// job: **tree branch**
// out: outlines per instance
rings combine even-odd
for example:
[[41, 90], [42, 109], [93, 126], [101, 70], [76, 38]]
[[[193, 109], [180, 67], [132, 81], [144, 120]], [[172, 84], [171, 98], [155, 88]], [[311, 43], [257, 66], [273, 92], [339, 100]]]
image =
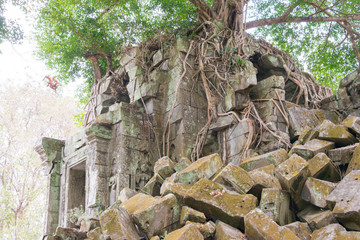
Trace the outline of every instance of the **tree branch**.
[[203, 0], [188, 0], [199, 10], [197, 10], [200, 16], [199, 17], [203, 20], [209, 21], [210, 20], [216, 18], [216, 16], [214, 12], [207, 3]]
[[118, 4], [119, 0], [117, 0], [114, 2], [100, 14], [98, 18], [99, 20], [101, 18], [106, 14], [115, 6]]
[[334, 17], [336, 16], [328, 17], [289, 17], [285, 18], [281, 17], [265, 19], [257, 20], [246, 23], [246, 29], [249, 29], [263, 26], [279, 24], [284, 23], [290, 23], [311, 22], [340, 22], [347, 21], [360, 20], [360, 14], [354, 14], [354, 15], [347, 17]]

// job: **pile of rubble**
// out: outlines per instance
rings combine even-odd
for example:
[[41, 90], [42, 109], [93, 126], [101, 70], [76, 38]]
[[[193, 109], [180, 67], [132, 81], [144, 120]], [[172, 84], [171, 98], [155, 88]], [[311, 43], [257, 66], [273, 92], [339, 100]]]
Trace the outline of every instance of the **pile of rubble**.
[[193, 162], [184, 157], [175, 163], [169, 157], [164, 157], [155, 162], [154, 175], [141, 191], [137, 192], [125, 187], [120, 193], [119, 200], [101, 214], [99, 219], [90, 218], [82, 218], [80, 230], [58, 227], [55, 239], [66, 239], [71, 233], [74, 239], [153, 239], [179, 240], [192, 239], [313, 239], [360, 239], [360, 176], [360, 148], [355, 137], [360, 135], [360, 117], [349, 116], [339, 125], [325, 119], [319, 126], [305, 126], [297, 140], [289, 151], [281, 149], [261, 155], [252, 156], [237, 165], [232, 163], [225, 165], [219, 154], [212, 154]]

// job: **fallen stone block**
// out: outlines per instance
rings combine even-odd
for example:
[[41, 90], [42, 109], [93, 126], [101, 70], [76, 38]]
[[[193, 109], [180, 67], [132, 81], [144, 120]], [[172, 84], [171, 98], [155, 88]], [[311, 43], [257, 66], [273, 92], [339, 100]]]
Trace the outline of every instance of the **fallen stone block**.
[[204, 238], [203, 236], [195, 225], [191, 224], [188, 224], [181, 228], [168, 234], [164, 239], [165, 240], [203, 240]]
[[307, 178], [310, 174], [308, 167], [308, 162], [300, 156], [293, 154], [290, 158], [276, 167], [275, 173], [280, 182], [281, 186], [286, 190], [295, 194], [300, 193], [305, 182]]
[[357, 145], [356, 149], [355, 149], [351, 159], [347, 168], [346, 173], [347, 174], [354, 170], [360, 170], [360, 147], [358, 146]]
[[248, 239], [246, 237], [242, 232], [235, 228], [223, 222], [219, 221], [217, 221], [216, 224], [216, 228], [214, 240], [244, 240]]
[[246, 193], [253, 187], [254, 183], [253, 179], [250, 176], [244, 169], [231, 163], [230, 163], [218, 173], [214, 176], [213, 181], [218, 183], [220, 184], [227, 185], [231, 187], [241, 194], [245, 194]]
[[302, 132], [298, 138], [299, 144], [302, 145], [313, 139], [316, 139], [318, 137], [319, 133], [318, 131], [308, 126], [305, 126]]
[[349, 94], [347, 92], [346, 88], [339, 88], [336, 93], [336, 94], [338, 101], [338, 105], [340, 110], [347, 112], [348, 112], [355, 108], [354, 107], [350, 98]]
[[298, 222], [299, 221], [288, 224], [284, 226], [283, 227], [288, 229], [294, 233], [299, 239], [306, 240], [310, 240], [311, 238], [312, 231], [311, 230], [307, 224], [308, 223]]
[[99, 219], [86, 217], [82, 217], [80, 223], [80, 230], [83, 231], [88, 232], [98, 227], [100, 227]]
[[306, 179], [306, 181], [301, 194], [302, 199], [313, 204], [314, 205], [321, 208], [326, 208], [327, 204], [326, 199], [331, 192], [332, 192], [336, 185], [335, 183], [325, 181], [310, 177]]
[[140, 239], [140, 238], [133, 223], [132, 222], [130, 217], [126, 210], [122, 208], [117, 209], [109, 209], [102, 213], [100, 217], [100, 221], [101, 229], [105, 237], [109, 237], [114, 240], [131, 239]]
[[205, 223], [206, 221], [206, 217], [204, 214], [204, 213], [198, 211], [186, 206], [183, 206], [181, 210], [180, 220], [180, 224], [184, 224], [188, 221], [190, 221], [200, 223]]
[[355, 148], [359, 145], [353, 144], [355, 145], [351, 145], [339, 148], [331, 149], [333, 150], [328, 151], [328, 155], [329, 157], [333, 162], [336, 166], [348, 164], [352, 158]]
[[219, 184], [207, 179], [201, 179], [195, 184], [191, 188], [187, 193], [185, 199], [185, 203], [189, 206], [199, 211], [203, 212], [206, 216], [214, 218], [220, 220], [233, 226], [238, 228], [239, 227], [243, 229], [244, 217], [247, 213], [256, 207], [257, 203], [257, 199], [254, 195], [246, 194], [241, 195], [239, 194], [234, 194], [229, 192]]
[[294, 218], [293, 214], [290, 209], [290, 198], [289, 194], [285, 191], [280, 189], [272, 188], [265, 188], [262, 192], [259, 207], [263, 212], [279, 225], [285, 225], [292, 222]]
[[105, 240], [104, 235], [103, 237], [101, 227], [98, 227], [92, 230], [87, 233], [87, 238], [91, 240]]
[[174, 169], [174, 164], [172, 160], [168, 157], [167, 156], [160, 158], [155, 164], [154, 169], [155, 175], [156, 173], [158, 174], [164, 179], [165, 179], [170, 176], [175, 172]]
[[246, 170], [247, 171], [251, 171], [257, 168], [260, 168], [269, 165], [273, 164], [275, 167], [285, 161], [288, 157], [287, 151], [283, 149], [279, 149], [279, 150], [274, 151], [261, 155], [253, 157], [251, 157], [240, 163], [239, 166]]
[[346, 230], [344, 227], [337, 223], [333, 223], [333, 224], [328, 225], [316, 230], [313, 232], [311, 240], [325, 240], [323, 239], [330, 240], [341, 240], [340, 236], [339, 235], [340, 232], [346, 232]]
[[168, 194], [163, 197], [154, 197], [147, 195], [139, 193], [131, 198], [127, 201], [121, 204], [121, 207], [125, 208], [129, 213], [134, 221], [141, 231], [143, 231], [149, 238], [155, 235], [161, 235], [167, 228], [176, 223], [179, 222], [180, 216], [180, 207], [176, 198], [174, 194]]
[[171, 177], [166, 178], [162, 184], [160, 191], [160, 194], [163, 195], [166, 188], [170, 185], [174, 184], [175, 176], [178, 174], [176, 173], [175, 173], [170, 176]]
[[151, 195], [154, 196], [158, 196], [162, 195], [160, 193], [161, 186], [164, 181], [164, 180], [158, 173], [154, 173], [156, 174], [151, 178], [150, 179], [146, 184], [141, 190], [141, 191]]
[[275, 166], [272, 164], [259, 168], [255, 169], [250, 172], [250, 174], [254, 172], [263, 172], [270, 175], [275, 176]]
[[250, 239], [269, 240], [300, 240], [293, 232], [286, 228], [282, 228], [275, 223], [275, 222], [259, 209], [257, 208], [249, 212], [245, 217], [245, 232], [246, 236]]
[[347, 118], [343, 120], [342, 125], [346, 127], [356, 134], [359, 135], [360, 135], [360, 117], [354, 116], [348, 116]]
[[206, 239], [212, 239], [210, 238], [214, 235], [216, 228], [216, 227], [215, 223], [211, 221], [204, 223], [206, 224], [197, 223], [188, 221], [187, 220], [186, 225], [191, 224], [195, 225], [203, 236], [205, 240]]
[[353, 230], [359, 231], [360, 229], [360, 174], [360, 170], [353, 170], [342, 179], [335, 188], [329, 195], [327, 198], [327, 202], [334, 215], [339, 222], [348, 229]]
[[164, 196], [168, 194], [174, 194], [176, 198], [177, 198], [180, 205], [184, 205], [185, 201], [185, 197], [187, 192], [191, 187], [187, 185], [180, 183], [171, 183], [173, 184], [169, 184], [165, 187], [162, 186], [161, 190], [162, 194], [160, 195]]
[[178, 162], [174, 165], [174, 170], [177, 172], [179, 172], [186, 168], [190, 165], [191, 165], [192, 162], [187, 158], [185, 157], [181, 157]]
[[333, 111], [320, 109], [313, 109], [313, 110], [317, 116], [320, 122], [323, 122], [324, 120], [328, 120], [334, 123], [335, 124], [340, 124], [341, 122], [341, 118], [338, 114]]
[[[265, 188], [272, 188], [281, 189], [281, 185], [279, 181], [275, 176], [275, 173], [269, 174], [265, 171], [261, 171], [260, 169], [256, 169], [250, 172], [251, 179], [252, 178], [253, 179], [255, 184], [253, 186], [249, 192], [260, 199], [262, 191]], [[273, 166], [274, 168], [274, 165], [270, 165], [268, 166]], [[275, 171], [275, 167], [274, 170], [272, 171]]]
[[137, 192], [136, 191], [129, 188], [124, 188], [120, 191], [119, 195], [118, 200], [120, 200], [121, 203], [126, 201], [137, 194], [139, 193]]
[[308, 167], [310, 172], [310, 176], [316, 178], [328, 181], [335, 182], [336, 182], [340, 180], [340, 171], [335, 165], [329, 157], [324, 153], [320, 153], [318, 154], [308, 161], [309, 165]]
[[301, 221], [303, 221], [307, 222], [309, 226], [312, 230], [319, 229], [333, 223], [337, 223], [337, 222], [332, 212], [329, 210], [324, 211], [314, 206], [308, 206], [297, 214], [297, 215]]
[[195, 162], [194, 162], [189, 166], [176, 174], [174, 181], [176, 183], [182, 183], [186, 185], [192, 185], [202, 178], [206, 178], [208, 179], [212, 177], [219, 169], [221, 169], [223, 163], [219, 154], [214, 154], [207, 156], [200, 159]]
[[313, 110], [309, 110], [305, 108], [297, 106], [298, 107], [291, 107], [287, 108], [290, 126], [289, 127], [289, 131], [291, 139], [293, 140], [300, 136], [306, 126], [311, 128], [315, 128], [317, 126], [321, 123]]
[[306, 159], [310, 159], [316, 155], [317, 154], [322, 152], [325, 153], [330, 150], [334, 148], [335, 148], [335, 144], [332, 142], [317, 139], [313, 139], [303, 145], [297, 145], [292, 148], [292, 152]]
[[[248, 193], [252, 194], [260, 199], [262, 190], [265, 188], [274, 188], [281, 189], [281, 185], [279, 181], [280, 180], [275, 177], [275, 173], [271, 174], [269, 174], [265, 171], [261, 171], [258, 169], [256, 169], [250, 172], [251, 179], [252, 178], [253, 179], [255, 183], [254, 185]], [[274, 168], [274, 165], [270, 165], [268, 166], [273, 166]], [[275, 172], [275, 167], [274, 170]]]
[[334, 142], [336, 145], [341, 146], [345, 146], [353, 144], [356, 142], [356, 138], [349, 132], [345, 126], [340, 125], [336, 125], [330, 121], [329, 120], [325, 120], [317, 129], [319, 131], [319, 135], [318, 138], [321, 139]]
[[54, 240], [65, 240], [69, 239], [76, 240], [82, 240], [87, 238], [87, 234], [85, 231], [81, 231], [78, 229], [73, 228], [69, 228], [57, 227], [56, 231], [54, 235]]

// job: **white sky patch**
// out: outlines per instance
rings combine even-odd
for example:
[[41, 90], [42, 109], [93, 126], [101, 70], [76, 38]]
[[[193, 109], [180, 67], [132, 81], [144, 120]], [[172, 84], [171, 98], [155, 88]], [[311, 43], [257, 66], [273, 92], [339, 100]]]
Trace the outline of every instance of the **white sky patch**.
[[[5, 18], [15, 20], [21, 27], [24, 32], [24, 39], [21, 44], [11, 44], [8, 42], [3, 42], [0, 46], [0, 86], [7, 84], [14, 85], [20, 85], [29, 84], [29, 83], [38, 87], [42, 87], [46, 88], [47, 84], [45, 80], [43, 80], [46, 75], [55, 76], [55, 72], [47, 68], [44, 62], [36, 58], [34, 53], [36, 49], [36, 45], [32, 36], [33, 26], [35, 19], [31, 12], [27, 17], [22, 10], [7, 3], [6, 7]], [[75, 92], [77, 87], [80, 83], [78, 81], [58, 88], [58, 93], [69, 96], [75, 96]], [[53, 90], [48, 87], [49, 91], [53, 91]]]

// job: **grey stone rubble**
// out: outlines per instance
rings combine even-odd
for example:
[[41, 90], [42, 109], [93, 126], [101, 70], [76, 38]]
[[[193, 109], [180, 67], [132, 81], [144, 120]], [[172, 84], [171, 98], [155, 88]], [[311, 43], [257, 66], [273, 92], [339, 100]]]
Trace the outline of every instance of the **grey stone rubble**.
[[[122, 56], [117, 74], [127, 83], [127, 94], [113, 90], [116, 79], [112, 76], [100, 83], [95, 111], [90, 114], [87, 126], [77, 134], [64, 141], [46, 138], [36, 148], [44, 162], [44, 171], [48, 176], [48, 189], [44, 233], [48, 239], [89, 239], [94, 240], [117, 239], [287, 239], [360, 239], [360, 148], [357, 143], [360, 132], [360, 97], [358, 93], [360, 74], [357, 70], [342, 80], [337, 94], [321, 101], [320, 108], [306, 108], [302, 100], [296, 105], [295, 87], [284, 78], [286, 72], [276, 56], [266, 54], [264, 49], [255, 48], [251, 50], [256, 58], [247, 59], [242, 73], [231, 77], [230, 87], [225, 89], [224, 99], [218, 103], [219, 112], [225, 112], [210, 127], [201, 158], [193, 162], [189, 160], [198, 133], [207, 121], [207, 103], [204, 90], [200, 83], [192, 80], [195, 70], [195, 55], [190, 52], [188, 62], [194, 69], [189, 68], [180, 82], [183, 71], [183, 61], [189, 48], [188, 40], [178, 39], [166, 50], [160, 49], [152, 56], [153, 65], [164, 61], [149, 74], [150, 80], [145, 77], [144, 69], [136, 63], [136, 59], [139, 49], [133, 48]], [[241, 110], [248, 106], [251, 99], [261, 119], [271, 132], [259, 128], [254, 119], [242, 119]], [[258, 144], [246, 149], [249, 137], [255, 132], [258, 136]], [[164, 130], [169, 132], [164, 149], [170, 149], [167, 157], [162, 152]], [[280, 136], [284, 140], [280, 142], [276, 136]]]

